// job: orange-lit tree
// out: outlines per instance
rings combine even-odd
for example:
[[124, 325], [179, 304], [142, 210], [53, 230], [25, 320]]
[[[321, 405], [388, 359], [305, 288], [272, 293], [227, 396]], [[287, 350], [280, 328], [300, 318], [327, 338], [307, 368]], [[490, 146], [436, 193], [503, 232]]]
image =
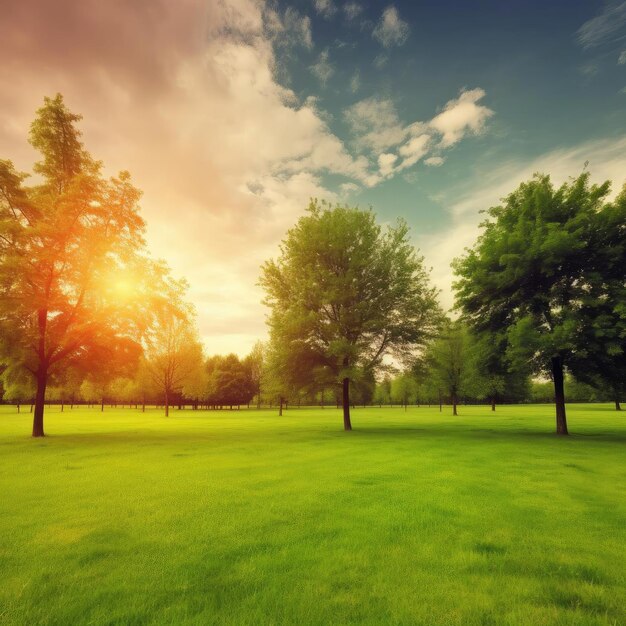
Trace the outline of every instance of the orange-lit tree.
[[18, 371], [28, 372], [37, 386], [32, 435], [36, 437], [44, 436], [44, 408], [47, 384], [62, 367], [76, 367], [86, 372], [110, 356], [136, 358], [139, 333], [137, 321], [143, 318], [129, 304], [141, 301], [129, 297], [128, 284], [115, 276], [127, 276], [129, 267], [136, 266], [143, 247], [144, 222], [138, 213], [139, 191], [132, 185], [127, 171], [112, 179], [103, 177], [101, 163], [94, 160], [84, 148], [76, 124], [82, 118], [68, 110], [61, 95], [46, 99], [31, 126], [30, 143], [42, 156], [34, 166], [36, 184], [26, 185], [27, 175], [16, 171], [10, 161], [0, 161], [0, 360], [7, 364], [7, 376], [15, 378]]
[[177, 281], [164, 273], [160, 277], [159, 289], [160, 297], [152, 302], [151, 321], [144, 338], [144, 349], [146, 373], [152, 384], [164, 401], [165, 409], [165, 417], [169, 416], [169, 408], [174, 397], [182, 394], [184, 388], [192, 383], [202, 369], [204, 357], [195, 322], [195, 310], [184, 300], [187, 284], [184, 280]]

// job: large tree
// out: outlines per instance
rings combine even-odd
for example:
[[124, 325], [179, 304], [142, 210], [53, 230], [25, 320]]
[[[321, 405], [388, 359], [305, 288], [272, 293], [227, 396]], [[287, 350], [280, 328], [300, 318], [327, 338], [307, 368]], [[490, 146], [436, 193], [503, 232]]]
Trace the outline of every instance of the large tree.
[[112, 279], [113, 269], [122, 273], [143, 245], [144, 223], [138, 213], [139, 191], [131, 184], [129, 174], [123, 171], [117, 178], [105, 179], [101, 172], [101, 163], [93, 159], [83, 146], [77, 126], [80, 116], [68, 111], [61, 95], [46, 99], [31, 126], [30, 143], [42, 156], [33, 168], [37, 178], [33, 185], [26, 185], [27, 175], [16, 171], [10, 161], [0, 161], [0, 357], [7, 365], [8, 378], [19, 378], [18, 370], [30, 373], [36, 388], [32, 436], [44, 436], [44, 405], [49, 378], [63, 366], [87, 368], [115, 348], [119, 341], [137, 340], [135, 323], [111, 291], [105, 288]]
[[587, 291], [581, 307], [580, 349], [573, 355], [573, 369], [577, 379], [605, 391], [614, 402], [616, 410], [621, 410], [620, 400], [626, 395], [626, 185], [613, 201], [606, 204], [596, 217], [596, 223], [592, 233], [591, 251], [587, 276]]
[[[593, 334], [597, 313], [592, 301], [604, 300], [611, 311], [623, 311], [624, 264], [618, 267], [613, 260], [616, 245], [623, 245], [624, 235], [623, 217], [616, 220], [616, 228], [604, 242], [595, 235], [610, 208], [605, 201], [611, 185], [590, 185], [588, 172], [555, 189], [548, 176], [538, 175], [528, 182], [522, 184], [499, 205], [487, 211], [488, 218], [482, 225], [483, 231], [476, 243], [454, 266], [458, 279], [455, 285], [458, 305], [476, 330], [504, 333], [508, 344], [507, 354], [511, 362], [529, 365], [537, 374], [551, 377], [554, 385], [556, 408], [556, 432], [563, 435], [568, 434], [563, 381], [565, 368], [569, 367], [574, 374], [581, 355], [589, 350], [583, 338], [586, 331]], [[621, 276], [622, 291], [607, 288], [605, 278], [611, 271]], [[598, 248], [608, 246], [603, 252]]]
[[350, 409], [350, 383], [360, 371], [375, 371], [389, 353], [401, 361], [410, 359], [435, 330], [439, 316], [436, 291], [430, 284], [427, 270], [410, 242], [407, 225], [402, 221], [383, 230], [377, 223], [374, 212], [341, 206], [333, 207], [313, 201], [305, 214], [283, 239], [280, 258], [265, 263], [262, 270], [261, 284], [267, 292], [266, 304], [272, 309], [269, 319], [271, 340], [289, 362], [283, 368], [286, 374], [304, 383], [309, 378], [332, 380], [342, 388], [344, 429], [351, 430]]

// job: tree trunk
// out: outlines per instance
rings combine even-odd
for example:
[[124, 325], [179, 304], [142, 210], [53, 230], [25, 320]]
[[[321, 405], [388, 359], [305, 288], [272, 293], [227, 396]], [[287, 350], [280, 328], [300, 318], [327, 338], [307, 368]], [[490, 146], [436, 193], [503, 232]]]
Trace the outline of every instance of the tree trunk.
[[169, 415], [169, 396], [167, 392], [165, 394], [165, 417], [168, 417]]
[[102, 398], [101, 401], [101, 412], [105, 411], [104, 410], [104, 398]]
[[494, 395], [491, 400], [491, 410], [494, 411], [496, 410], [496, 400]]
[[560, 435], [568, 435], [565, 403], [564, 384], [563, 363], [560, 356], [554, 356], [551, 360], [555, 394], [556, 414], [556, 433]]
[[33, 427], [32, 434], [33, 437], [44, 437], [44, 413], [45, 395], [47, 383], [47, 368], [40, 368], [37, 374], [37, 386], [34, 407]]
[[279, 416], [282, 416], [283, 414], [283, 400], [282, 395], [279, 400]]
[[621, 407], [619, 398], [616, 398], [615, 401], [615, 410], [617, 411], [621, 411]]
[[453, 393], [451, 398], [453, 406], [453, 416], [458, 416], [457, 407], [458, 403], [458, 399], [456, 393]]
[[350, 415], [349, 385], [350, 382], [349, 378], [344, 378], [342, 382], [343, 413], [344, 431], [351, 431], [352, 429]]

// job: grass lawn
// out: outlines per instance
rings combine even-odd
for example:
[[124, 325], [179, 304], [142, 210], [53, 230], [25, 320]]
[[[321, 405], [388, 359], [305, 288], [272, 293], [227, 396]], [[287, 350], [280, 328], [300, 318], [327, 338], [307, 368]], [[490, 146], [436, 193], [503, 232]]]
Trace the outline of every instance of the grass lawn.
[[452, 419], [449, 408], [355, 409], [352, 433], [343, 433], [340, 410], [291, 409], [280, 419], [274, 411], [173, 412], [167, 420], [157, 411], [77, 409], [47, 411], [45, 440], [29, 439], [31, 414], [0, 407], [0, 624], [50, 624], [300, 624], [451, 624], [465, 625], [626, 624], [626, 416], [607, 405], [568, 406], [571, 438], [557, 438], [551, 406], [499, 407], [494, 415], [486, 407], [460, 407], [461, 416]]

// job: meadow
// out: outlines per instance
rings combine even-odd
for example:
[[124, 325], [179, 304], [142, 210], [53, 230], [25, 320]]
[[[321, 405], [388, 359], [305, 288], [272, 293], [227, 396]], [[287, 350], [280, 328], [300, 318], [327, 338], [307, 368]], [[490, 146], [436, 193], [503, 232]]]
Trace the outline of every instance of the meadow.
[[568, 405], [571, 437], [554, 436], [553, 406], [538, 406], [462, 407], [455, 419], [448, 408], [370, 408], [353, 410], [354, 432], [344, 433], [337, 409], [290, 409], [280, 418], [275, 410], [173, 411], [168, 419], [154, 408], [144, 414], [133, 409], [47, 409], [45, 439], [30, 439], [31, 414], [0, 407], [0, 624], [243, 624], [255, 625], [312, 624], [436, 624], [461, 625], [626, 624], [626, 416], [607, 405]]

